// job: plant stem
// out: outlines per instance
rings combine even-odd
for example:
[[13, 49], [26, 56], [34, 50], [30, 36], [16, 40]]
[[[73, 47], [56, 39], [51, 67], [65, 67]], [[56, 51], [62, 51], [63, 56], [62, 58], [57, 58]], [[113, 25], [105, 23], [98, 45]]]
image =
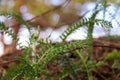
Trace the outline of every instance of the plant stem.
[[78, 50], [76, 51], [80, 58], [86, 70], [88, 78], [88, 80], [91, 80], [91, 76], [90, 71], [87, 64], [86, 60], [81, 53], [81, 51], [79, 52]]

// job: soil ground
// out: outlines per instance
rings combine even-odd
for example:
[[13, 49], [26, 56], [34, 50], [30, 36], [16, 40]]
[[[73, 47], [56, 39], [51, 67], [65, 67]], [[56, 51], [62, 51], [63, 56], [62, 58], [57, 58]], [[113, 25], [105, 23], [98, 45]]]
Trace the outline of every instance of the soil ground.
[[[93, 50], [94, 54], [93, 52], [94, 60], [97, 61], [102, 61], [105, 56], [114, 50], [120, 51], [120, 39], [113, 40], [111, 39], [112, 40], [107, 40], [102, 37], [103, 38], [94, 39], [94, 45], [93, 43], [94, 48]], [[94, 80], [120, 80], [120, 67], [118, 68], [113, 68], [114, 60], [109, 60], [107, 61], [103, 64], [105, 65], [97, 68], [95, 68], [97, 69], [92, 72], [92, 73]], [[18, 62], [17, 57], [21, 55], [21, 54], [20, 50], [19, 52], [16, 52], [16, 54], [9, 54], [5, 55], [0, 58], [0, 76], [5, 73], [6, 73], [8, 69], [12, 66], [16, 64], [19, 64], [19, 60]], [[56, 65], [54, 63], [50, 64], [52, 63], [48, 64], [48, 71], [55, 76], [57, 73], [58, 72], [61, 70], [63, 69], [58, 65], [56, 69], [55, 68], [54, 66]], [[81, 73], [79, 73], [79, 76], [80, 80], [87, 80], [86, 76], [87, 76], [85, 72]], [[64, 80], [74, 80], [70, 75], [69, 77]], [[120, 64], [119, 62], [118, 64]]]

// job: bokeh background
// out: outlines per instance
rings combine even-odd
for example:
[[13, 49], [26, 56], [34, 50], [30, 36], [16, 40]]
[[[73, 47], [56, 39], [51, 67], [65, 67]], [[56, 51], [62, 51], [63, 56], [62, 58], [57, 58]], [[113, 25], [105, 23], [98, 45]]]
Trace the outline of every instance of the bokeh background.
[[[110, 6], [109, 7], [105, 9], [105, 13], [104, 15], [104, 11], [101, 11], [97, 17], [97, 18], [102, 19], [108, 20], [108, 21], [112, 22], [113, 28], [111, 29], [106, 29], [100, 26], [95, 26], [93, 35], [95, 39], [96, 38], [107, 35], [120, 35], [120, 0], [0, 0], [0, 13], [5, 12], [14, 12], [20, 15], [27, 21], [31, 20], [32, 29], [31, 27], [31, 29], [34, 34], [39, 26], [40, 28], [40, 33], [39, 37], [44, 39], [48, 38], [47, 39], [53, 40], [51, 41], [56, 42], [60, 41], [60, 40], [59, 36], [71, 25], [76, 22], [82, 17], [90, 17], [96, 4], [98, 3], [105, 4], [105, 1], [107, 1]], [[12, 53], [16, 51], [16, 49], [19, 49], [19, 46], [18, 47], [14, 41], [13, 41], [11, 37], [6, 34], [4, 34], [4, 36], [2, 31], [0, 31], [0, 56], [4, 54], [11, 53]], [[17, 25], [13, 27], [8, 27], [11, 29], [16, 33], [19, 39], [19, 42], [17, 43], [21, 43], [20, 45], [22, 45], [27, 46], [27, 42], [29, 42], [29, 37], [30, 37], [29, 33], [27, 29], [24, 25]], [[86, 37], [87, 29], [85, 25], [77, 30], [71, 35], [67, 38], [67, 41], [85, 39]], [[0, 22], [6, 22], [4, 23], [8, 26], [11, 26], [17, 23], [18, 22], [14, 21], [11, 17], [0, 16]], [[54, 10], [52, 9], [57, 8]], [[60, 5], [60, 9], [59, 7]]]

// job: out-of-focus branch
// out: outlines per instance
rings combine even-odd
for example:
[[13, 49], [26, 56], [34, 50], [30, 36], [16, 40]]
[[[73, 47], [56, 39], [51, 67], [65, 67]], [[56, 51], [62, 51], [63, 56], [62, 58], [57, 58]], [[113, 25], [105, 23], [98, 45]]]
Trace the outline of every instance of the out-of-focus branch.
[[[45, 12], [32, 18], [33, 19], [27, 20], [27, 21], [29, 24], [32, 24], [34, 20], [35, 21], [37, 19], [41, 18], [41, 17], [45, 16], [46, 14], [53, 12], [56, 10], [60, 9], [63, 5], [64, 7], [67, 6], [67, 5], [71, 0], [66, 0], [63, 4], [55, 7], [53, 9], [51, 9], [44, 12]], [[41, 25], [39, 24], [38, 25], [42, 26], [42, 24], [46, 26], [49, 26], [49, 24], [46, 25], [47, 22], [44, 21], [41, 21]], [[21, 24], [21, 23], [16, 23], [10, 27], [16, 26], [17, 25]], [[68, 3], [66, 4], [66, 3]]]

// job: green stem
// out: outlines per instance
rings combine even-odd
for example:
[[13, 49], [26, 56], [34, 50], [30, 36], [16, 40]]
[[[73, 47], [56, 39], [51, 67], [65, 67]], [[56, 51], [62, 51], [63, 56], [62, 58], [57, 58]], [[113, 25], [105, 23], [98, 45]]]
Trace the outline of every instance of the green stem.
[[79, 51], [76, 51], [78, 55], [79, 55], [84, 66], [86, 70], [88, 78], [88, 80], [91, 80], [91, 74], [89, 69], [87, 65], [86, 59], [84, 59], [84, 58]]
[[90, 59], [94, 58], [93, 57], [92, 52], [93, 54], [93, 36], [92, 35], [94, 27], [94, 22], [90, 22], [90, 25], [88, 27], [88, 35], [87, 33], [88, 37], [89, 38], [87, 38], [89, 42], [90, 46], [89, 48], [90, 52]]

